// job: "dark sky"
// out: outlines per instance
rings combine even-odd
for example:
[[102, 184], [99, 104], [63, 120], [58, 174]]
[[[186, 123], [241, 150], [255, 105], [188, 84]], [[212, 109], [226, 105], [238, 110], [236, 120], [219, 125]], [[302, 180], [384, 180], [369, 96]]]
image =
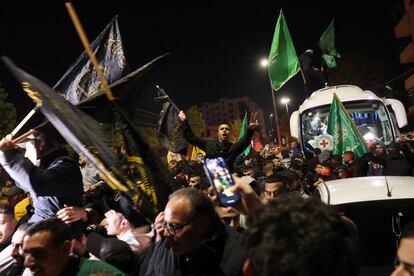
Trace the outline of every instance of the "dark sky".
[[[267, 73], [259, 65], [259, 59], [268, 56], [279, 11], [282, 7], [298, 55], [308, 48], [316, 48], [319, 37], [331, 21], [335, 19], [336, 42], [338, 51], [352, 51], [362, 47], [376, 47], [389, 48], [388, 54], [398, 60], [398, 52], [395, 47], [393, 9], [398, 1], [318, 1], [306, 4], [301, 1], [209, 1], [182, 4], [143, 4], [139, 1], [91, 1], [81, 1], [73, 3], [88, 36], [91, 41], [97, 36], [115, 15], [119, 14], [119, 24], [130, 68], [135, 69], [165, 52], [170, 52], [171, 56], [154, 75], [145, 90], [139, 105], [143, 109], [158, 112], [160, 105], [151, 101], [155, 93], [154, 82], [163, 87], [179, 106], [184, 108], [207, 101], [215, 101], [222, 97], [248, 96], [267, 112], [271, 112], [271, 96]], [[9, 56], [18, 66], [52, 86], [65, 72], [83, 51], [82, 47], [63, 2], [53, 1], [42, 4], [36, 0], [36, 5], [23, 3], [2, 8], [0, 12], [1, 54]], [[294, 110], [305, 99], [300, 76], [296, 76], [278, 92], [277, 97], [288, 96], [292, 99], [290, 110]], [[19, 116], [23, 116], [27, 103], [18, 109]], [[7, 81], [5, 73], [1, 70], [0, 79]]]

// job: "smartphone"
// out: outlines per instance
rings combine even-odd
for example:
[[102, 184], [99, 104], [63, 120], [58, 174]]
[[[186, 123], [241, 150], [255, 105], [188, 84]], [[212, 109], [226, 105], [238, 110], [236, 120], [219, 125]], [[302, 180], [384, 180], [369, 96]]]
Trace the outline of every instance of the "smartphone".
[[240, 193], [233, 193], [229, 191], [229, 188], [234, 185], [234, 180], [227, 165], [222, 157], [217, 158], [204, 158], [203, 162], [203, 166], [210, 183], [214, 189], [216, 194], [217, 195], [222, 206], [231, 206], [236, 205], [240, 203]]

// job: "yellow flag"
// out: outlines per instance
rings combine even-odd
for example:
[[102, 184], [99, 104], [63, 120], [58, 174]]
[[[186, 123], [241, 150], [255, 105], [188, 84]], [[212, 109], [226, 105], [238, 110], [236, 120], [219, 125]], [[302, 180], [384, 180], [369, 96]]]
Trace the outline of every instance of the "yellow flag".
[[207, 154], [202, 150], [195, 146], [192, 147], [192, 151], [191, 155], [190, 160], [195, 160], [197, 156], [197, 154], [201, 153], [204, 156]]

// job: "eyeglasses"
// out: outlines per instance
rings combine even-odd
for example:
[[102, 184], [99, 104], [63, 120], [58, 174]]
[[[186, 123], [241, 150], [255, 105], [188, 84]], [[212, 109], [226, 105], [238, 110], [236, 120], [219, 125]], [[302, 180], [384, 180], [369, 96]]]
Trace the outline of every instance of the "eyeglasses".
[[177, 231], [178, 230], [192, 223], [192, 221], [188, 221], [190, 222], [180, 223], [182, 224], [168, 223], [164, 222], [163, 227], [165, 229], [171, 234], [174, 235], [176, 235]]

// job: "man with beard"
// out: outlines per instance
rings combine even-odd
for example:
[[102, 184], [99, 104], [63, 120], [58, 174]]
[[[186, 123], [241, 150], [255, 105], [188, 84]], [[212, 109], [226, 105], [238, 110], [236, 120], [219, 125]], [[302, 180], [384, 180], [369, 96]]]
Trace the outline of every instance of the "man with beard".
[[251, 117], [248, 130], [242, 139], [241, 139], [236, 143], [231, 143], [231, 128], [229, 123], [225, 122], [218, 125], [218, 139], [209, 139], [195, 136], [192, 131], [188, 123], [185, 113], [181, 110], [178, 116], [183, 124], [183, 128], [184, 136], [189, 143], [199, 148], [205, 152], [207, 158], [211, 158], [222, 157], [231, 169], [233, 168], [236, 158], [250, 145], [255, 129], [258, 128], [259, 124], [258, 120], [256, 119], [257, 113], [253, 113]]
[[27, 230], [23, 239], [22, 252], [24, 256], [24, 266], [29, 269], [33, 275], [37, 275], [54, 276], [58, 275], [62, 276], [71, 275], [102, 275], [125, 276], [127, 275], [111, 265], [98, 260], [91, 260], [71, 254], [72, 240], [73, 239], [70, 227], [59, 219], [55, 218], [40, 221], [30, 226]]

